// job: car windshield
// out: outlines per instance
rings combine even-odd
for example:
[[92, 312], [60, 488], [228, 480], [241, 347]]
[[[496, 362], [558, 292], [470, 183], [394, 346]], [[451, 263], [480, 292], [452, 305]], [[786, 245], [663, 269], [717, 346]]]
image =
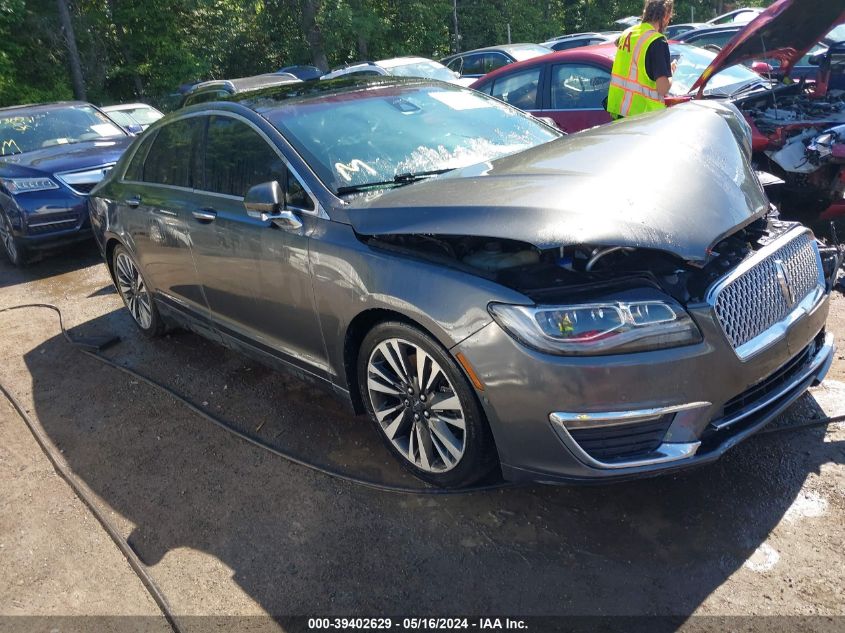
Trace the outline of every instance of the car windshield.
[[422, 61], [398, 65], [386, 68], [390, 74], [397, 76], [410, 77], [417, 77], [434, 79], [442, 81], [453, 81], [455, 78], [455, 74], [443, 65], [433, 61]]
[[63, 145], [120, 136], [125, 136], [125, 132], [103, 114], [90, 106], [78, 105], [46, 109], [40, 108], [31, 110], [19, 109], [11, 113], [0, 114], [0, 155], [19, 154], [57, 145]]
[[453, 169], [499, 158], [558, 138], [560, 134], [526, 114], [499, 101], [473, 91], [445, 85], [375, 85], [348, 92], [335, 92], [274, 107], [262, 113], [288, 140], [329, 188], [336, 191], [376, 182], [391, 181], [398, 176]]
[[518, 61], [522, 61], [553, 52], [551, 49], [542, 45], [526, 45], [524, 46], [509, 48], [506, 50], [510, 55]]
[[135, 107], [137, 108], [124, 109], [113, 113], [120, 112], [127, 114], [136, 122], [142, 125], [149, 125], [162, 118], [163, 114], [151, 107]]
[[[674, 96], [682, 96], [688, 94], [696, 81], [716, 57], [715, 53], [694, 46], [679, 44], [671, 44], [670, 49], [673, 60], [677, 60], [677, 68], [674, 74], [670, 94]], [[730, 93], [732, 88], [737, 88], [747, 83], [763, 80], [758, 74], [740, 64], [724, 69], [711, 78], [707, 85], [706, 93]]]
[[836, 27], [829, 32], [825, 38], [828, 42], [840, 42], [845, 41], [845, 23]]

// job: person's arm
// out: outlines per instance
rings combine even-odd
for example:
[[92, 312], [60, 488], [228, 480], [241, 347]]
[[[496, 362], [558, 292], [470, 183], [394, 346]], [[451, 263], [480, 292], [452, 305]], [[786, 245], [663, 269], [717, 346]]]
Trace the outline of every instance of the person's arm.
[[661, 38], [652, 43], [649, 47], [646, 53], [646, 70], [648, 74], [656, 83], [658, 92], [661, 98], [665, 98], [672, 86], [672, 76], [674, 73], [674, 66], [671, 61], [670, 53], [668, 44], [666, 40]]

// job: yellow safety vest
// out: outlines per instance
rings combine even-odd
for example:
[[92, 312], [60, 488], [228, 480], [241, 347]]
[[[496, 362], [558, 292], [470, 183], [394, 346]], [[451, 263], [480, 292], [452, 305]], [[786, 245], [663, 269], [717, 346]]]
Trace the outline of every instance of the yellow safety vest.
[[613, 66], [607, 104], [607, 109], [610, 114], [626, 117], [633, 116], [647, 112], [664, 109], [665, 105], [657, 90], [657, 83], [648, 77], [645, 63], [647, 50], [650, 44], [664, 36], [651, 25], [647, 23], [642, 23], [625, 31], [620, 37], [617, 44], [617, 50]]

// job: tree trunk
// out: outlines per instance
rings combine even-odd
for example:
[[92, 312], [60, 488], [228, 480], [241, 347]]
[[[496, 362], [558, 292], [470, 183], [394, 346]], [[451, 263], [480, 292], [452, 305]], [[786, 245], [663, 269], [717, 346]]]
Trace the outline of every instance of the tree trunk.
[[302, 26], [305, 37], [310, 49], [312, 58], [312, 63], [325, 72], [329, 69], [326, 55], [323, 47], [322, 36], [320, 29], [316, 21], [316, 17], [321, 5], [321, 0], [303, 0], [303, 12], [302, 10], [303, 21]]
[[68, 5], [68, 0], [57, 0], [60, 20], [68, 53], [68, 58], [70, 66], [73, 89], [75, 98], [83, 101], [87, 100], [80, 59]]
[[455, 43], [454, 52], [457, 53], [461, 52], [460, 36], [459, 31], [458, 19], [457, 6], [457, 0], [453, 0], [453, 23], [454, 37]]

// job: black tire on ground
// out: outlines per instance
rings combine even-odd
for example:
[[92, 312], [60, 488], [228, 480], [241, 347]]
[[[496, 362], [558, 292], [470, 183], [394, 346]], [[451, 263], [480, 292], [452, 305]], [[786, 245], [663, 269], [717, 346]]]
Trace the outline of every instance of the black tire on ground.
[[[112, 270], [114, 275], [116, 288], [138, 329], [146, 336], [151, 338], [161, 335], [165, 330], [165, 325], [141, 272], [139, 267], [134, 258], [124, 246], [118, 244], [112, 254]], [[133, 275], [137, 275], [137, 280], [133, 282]]]
[[14, 266], [23, 267], [28, 263], [28, 257], [25, 247], [20, 240], [13, 235], [12, 230], [11, 223], [5, 212], [0, 211], [0, 246], [8, 259]]
[[[365, 336], [360, 347], [357, 366], [358, 388], [368, 414], [385, 444], [403, 466], [420, 479], [440, 487], [457, 488], [474, 484], [489, 474], [499, 462], [491, 431], [471, 385], [454, 359], [436, 340], [422, 330], [403, 322], [390, 321], [378, 324]], [[419, 359], [422, 358], [422, 380], [419, 376]], [[371, 390], [372, 380], [381, 385]], [[455, 452], [449, 451], [448, 440]], [[392, 385], [401, 385], [401, 391]], [[378, 391], [385, 388], [391, 393]], [[385, 353], [392, 354], [389, 360]], [[392, 431], [393, 439], [387, 435]]]

